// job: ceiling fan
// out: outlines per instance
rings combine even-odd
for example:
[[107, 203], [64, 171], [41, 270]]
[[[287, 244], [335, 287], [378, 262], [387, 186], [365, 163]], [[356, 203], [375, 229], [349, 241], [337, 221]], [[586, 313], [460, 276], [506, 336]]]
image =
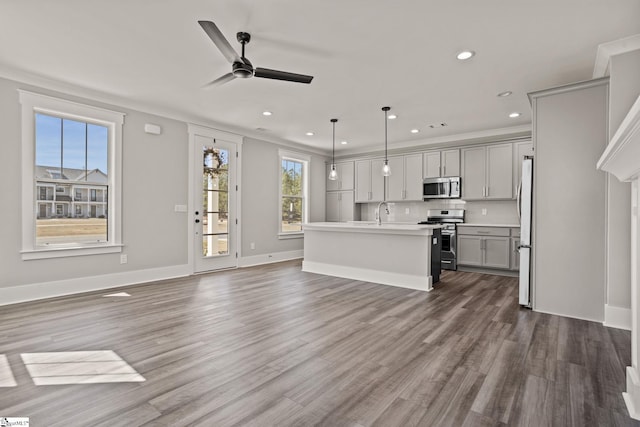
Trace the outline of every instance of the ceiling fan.
[[242, 44], [242, 54], [238, 55], [216, 25], [210, 21], [197, 21], [224, 56], [232, 65], [232, 71], [208, 83], [205, 87], [211, 87], [220, 85], [230, 81], [236, 78], [246, 78], [255, 77], [272, 79], [309, 84], [312, 80], [313, 76], [299, 74], [276, 70], [263, 68], [254, 68], [250, 61], [245, 56], [245, 45], [250, 42], [251, 34], [244, 32], [237, 32], [237, 41]]

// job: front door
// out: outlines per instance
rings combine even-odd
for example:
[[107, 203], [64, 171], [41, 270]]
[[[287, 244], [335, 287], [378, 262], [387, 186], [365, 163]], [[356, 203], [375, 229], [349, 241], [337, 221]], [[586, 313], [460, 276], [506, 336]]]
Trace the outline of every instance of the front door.
[[237, 258], [236, 239], [237, 228], [236, 199], [237, 147], [235, 143], [195, 134], [194, 139], [194, 168], [195, 172], [194, 195], [194, 268], [195, 272], [203, 272], [212, 270], [237, 267]]

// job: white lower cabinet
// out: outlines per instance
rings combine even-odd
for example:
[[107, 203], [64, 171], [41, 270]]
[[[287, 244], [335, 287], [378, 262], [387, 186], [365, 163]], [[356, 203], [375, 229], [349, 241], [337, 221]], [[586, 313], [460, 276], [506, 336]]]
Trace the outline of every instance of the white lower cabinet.
[[354, 191], [333, 191], [326, 193], [326, 222], [343, 222], [356, 220], [356, 207], [354, 199]]
[[490, 227], [462, 226], [458, 228], [457, 264], [461, 266], [470, 266], [509, 270], [513, 264], [512, 257], [512, 244], [511, 229], [503, 227]]

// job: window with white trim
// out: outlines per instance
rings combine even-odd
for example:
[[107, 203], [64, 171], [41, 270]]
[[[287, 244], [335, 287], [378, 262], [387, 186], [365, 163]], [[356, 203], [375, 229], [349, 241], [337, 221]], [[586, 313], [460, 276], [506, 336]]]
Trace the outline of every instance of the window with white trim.
[[298, 237], [302, 235], [302, 225], [308, 222], [308, 171], [310, 160], [308, 156], [297, 153], [280, 150], [279, 155], [280, 185], [279, 183], [279, 236], [284, 238], [289, 237]]
[[117, 252], [121, 251], [121, 157], [123, 113], [113, 111], [30, 92], [19, 90], [22, 107], [22, 178], [23, 200], [22, 256], [23, 260]]

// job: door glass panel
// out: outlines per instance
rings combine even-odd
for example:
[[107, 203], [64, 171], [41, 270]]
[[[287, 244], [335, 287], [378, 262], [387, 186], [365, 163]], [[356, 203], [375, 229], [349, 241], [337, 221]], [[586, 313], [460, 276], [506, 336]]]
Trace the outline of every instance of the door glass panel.
[[204, 146], [203, 151], [203, 196], [202, 235], [202, 253], [205, 257], [229, 255], [228, 239], [229, 235], [228, 224], [228, 178], [229, 154], [227, 150]]

